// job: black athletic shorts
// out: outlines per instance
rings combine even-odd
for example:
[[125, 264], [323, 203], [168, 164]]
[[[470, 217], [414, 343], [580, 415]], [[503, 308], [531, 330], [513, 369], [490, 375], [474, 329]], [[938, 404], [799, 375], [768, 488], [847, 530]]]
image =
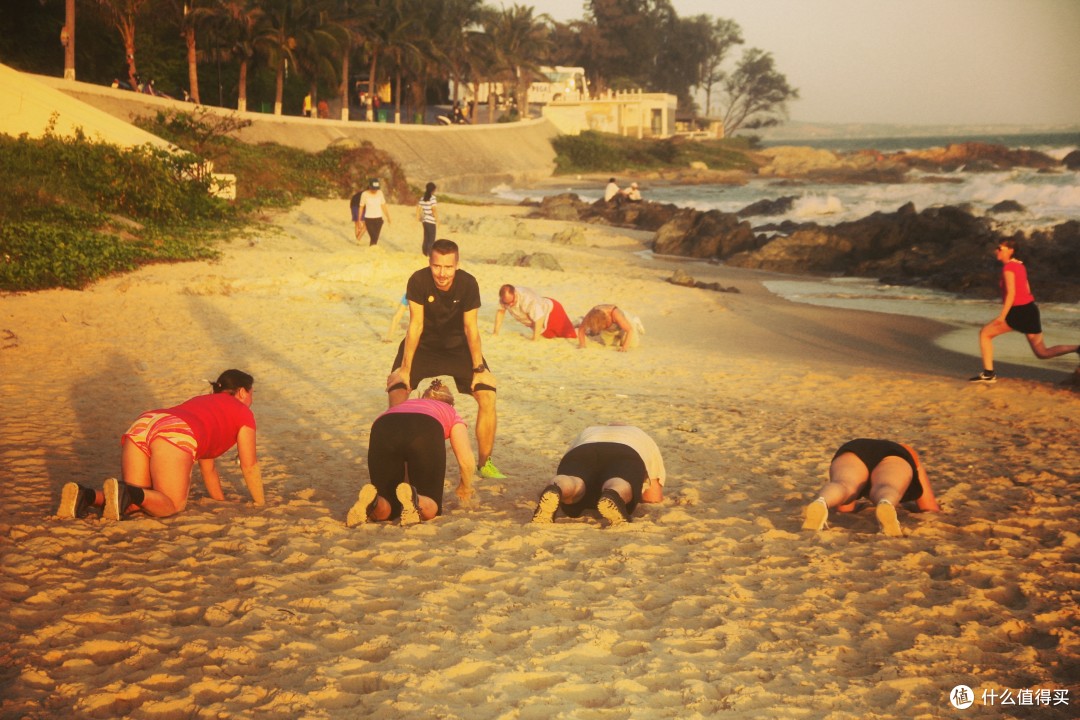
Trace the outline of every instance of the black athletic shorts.
[[400, 517], [402, 507], [395, 491], [398, 485], [405, 480], [407, 466], [409, 483], [414, 486], [419, 494], [432, 498], [437, 504], [441, 513], [446, 464], [446, 449], [442, 425], [433, 417], [420, 413], [389, 413], [377, 418], [371, 428], [368, 453], [368, 468], [371, 482], [382, 497], [389, 501], [392, 509], [390, 518]]
[[[414, 356], [408, 385], [415, 390], [424, 379], [442, 376], [450, 376], [454, 378], [457, 390], [461, 394], [472, 394], [471, 386], [474, 375], [471, 354], [467, 344], [447, 350], [432, 350], [418, 347]], [[404, 340], [401, 341], [391, 370], [399, 368], [403, 360], [404, 348]], [[485, 386], [480, 389], [496, 389]], [[485, 359], [483, 364], [490, 370]]]
[[[900, 502], [914, 501], [922, 495], [922, 486], [918, 478], [918, 472], [916, 463], [910, 452], [900, 444], [892, 441], [876, 439], [860, 438], [848, 442], [842, 445], [833, 456], [833, 460], [842, 454], [850, 452], [860, 459], [867, 467], [871, 473], [885, 457], [895, 456], [905, 460], [912, 469], [912, 479]], [[866, 496], [869, 489], [869, 482], [866, 489], [862, 496]]]
[[633, 490], [633, 497], [626, 509], [631, 513], [640, 501], [647, 472], [644, 462], [634, 449], [621, 443], [607, 442], [581, 444], [567, 452], [559, 463], [557, 474], [578, 477], [584, 481], [587, 490], [581, 500], [570, 505], [561, 504], [563, 510], [568, 517], [579, 517], [583, 511], [596, 508], [605, 482], [616, 477], [626, 480]]
[[1010, 309], [1006, 316], [1006, 324], [1012, 329], [1025, 334], [1037, 334], [1042, 333], [1040, 312], [1036, 303], [1032, 302], [1024, 305], [1014, 306]]

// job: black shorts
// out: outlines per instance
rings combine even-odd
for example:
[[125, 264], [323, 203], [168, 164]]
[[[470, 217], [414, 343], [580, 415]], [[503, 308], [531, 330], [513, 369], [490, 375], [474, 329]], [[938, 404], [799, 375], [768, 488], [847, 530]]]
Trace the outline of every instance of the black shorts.
[[446, 451], [442, 425], [434, 417], [419, 413], [392, 413], [379, 416], [371, 427], [367, 462], [371, 482], [391, 506], [391, 518], [400, 517], [402, 507], [395, 491], [398, 485], [405, 480], [407, 466], [408, 478], [419, 494], [432, 498], [437, 504], [441, 513], [446, 464]]
[[[834, 460], [842, 454], [850, 452], [860, 459], [866, 466], [871, 474], [880, 462], [887, 457], [899, 457], [908, 463], [912, 471], [912, 478], [900, 502], [914, 501], [922, 496], [922, 486], [919, 481], [917, 466], [914, 459], [909, 451], [901, 445], [892, 441], [875, 439], [860, 438], [845, 443], [837, 450], [832, 459]], [[865, 490], [859, 497], [867, 496], [870, 483], [866, 483]]]
[[1007, 313], [1005, 322], [1012, 329], [1025, 334], [1037, 334], [1042, 333], [1040, 312], [1036, 303], [1032, 302], [1024, 305], [1014, 306]]
[[[458, 347], [447, 350], [434, 350], [418, 347], [414, 355], [409, 382], [410, 388], [417, 389], [419, 383], [428, 378], [443, 376], [453, 376], [458, 393], [472, 395], [471, 383], [474, 376], [471, 353], [466, 343]], [[404, 352], [404, 339], [400, 344], [391, 371], [395, 370], [401, 366]], [[485, 386], [479, 389], [496, 390], [492, 387]], [[483, 364], [490, 370], [485, 359]]]
[[628, 512], [632, 512], [640, 501], [647, 472], [644, 462], [635, 450], [628, 445], [610, 442], [585, 443], [568, 451], [559, 463], [557, 474], [581, 478], [585, 483], [586, 491], [582, 499], [575, 503], [561, 506], [567, 517], [578, 517], [586, 510], [596, 508], [605, 482], [615, 477], [627, 480], [633, 491], [633, 498], [627, 505]]

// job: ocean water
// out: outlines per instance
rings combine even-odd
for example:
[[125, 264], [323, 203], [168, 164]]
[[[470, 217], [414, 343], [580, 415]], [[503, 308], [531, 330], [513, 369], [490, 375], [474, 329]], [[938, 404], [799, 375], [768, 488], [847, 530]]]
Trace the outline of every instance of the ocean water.
[[[641, 183], [643, 195], [649, 200], [697, 209], [735, 212], [759, 200], [796, 196], [792, 209], [784, 215], [747, 217], [754, 226], [788, 220], [829, 225], [859, 219], [876, 212], [893, 212], [910, 201], [918, 211], [934, 206], [967, 205], [973, 213], [991, 217], [1000, 231], [1007, 233], [1045, 228], [1070, 220], [1080, 220], [1080, 173], [1062, 168], [1049, 173], [1020, 168], [1002, 172], [912, 174], [906, 183], [878, 184], [780, 183], [774, 180], [753, 180], [742, 186], [708, 185], [677, 185]], [[960, 325], [962, 329], [941, 341], [946, 347], [978, 356], [976, 329], [997, 315], [1000, 303], [970, 299], [944, 292], [886, 285], [869, 278], [794, 278], [767, 282], [770, 291], [795, 302], [926, 317]], [[892, 138], [841, 140], [786, 141], [773, 144], [799, 144], [841, 151], [871, 148], [885, 152], [943, 146], [949, 143], [975, 140], [1040, 151], [1059, 159], [1080, 147], [1080, 133], [1048, 135]], [[1080, 343], [1080, 305], [1040, 303], [1047, 345]], [[567, 177], [565, 186], [534, 188], [496, 187], [492, 195], [517, 202], [571, 191], [590, 202], [602, 197], [603, 185]], [[1037, 365], [1022, 335], [1011, 333], [995, 340], [995, 351], [1003, 361]], [[1005, 200], [1014, 200], [1026, 208], [1023, 213], [989, 214], [990, 207]], [[1066, 368], [1076, 366], [1076, 355], [1047, 362]], [[633, 178], [620, 176], [623, 185]]]

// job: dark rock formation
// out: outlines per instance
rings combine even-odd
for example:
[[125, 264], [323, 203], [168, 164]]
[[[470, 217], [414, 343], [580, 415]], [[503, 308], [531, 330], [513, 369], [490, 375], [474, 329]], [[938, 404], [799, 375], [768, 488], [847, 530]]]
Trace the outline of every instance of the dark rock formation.
[[657, 230], [653, 251], [659, 254], [676, 255], [699, 258], [725, 258], [735, 253], [756, 248], [759, 243], [748, 222], [740, 221], [736, 215], [713, 210], [705, 212], [685, 208], [677, 210], [673, 216]]
[[738, 287], [725, 287], [717, 282], [707, 283], [695, 280], [692, 276], [680, 269], [675, 271], [668, 280], [669, 283], [685, 287], [690, 287], [728, 293], [740, 293]]
[[1080, 150], [1073, 150], [1064, 157], [1062, 162], [1067, 169], [1072, 170], [1080, 170]]
[[895, 154], [894, 158], [913, 168], [926, 171], [955, 171], [961, 169], [974, 172], [1003, 170], [1015, 167], [1025, 167], [1037, 169], [1058, 167], [1060, 163], [1055, 159], [1043, 153], [1022, 149], [1011, 149], [1001, 145], [976, 142], [949, 144], [944, 148], [934, 148]]
[[494, 264], [517, 267], [534, 267], [551, 270], [559, 271], [563, 271], [563, 269], [555, 257], [547, 253], [539, 253], [527, 254], [520, 250], [515, 250], [501, 255], [494, 261]]
[[989, 209], [990, 213], [998, 214], [1011, 213], [1021, 213], [1027, 210], [1023, 205], [1016, 201], [1010, 200], [1006, 200], [997, 203]]
[[763, 199], [749, 205], [740, 210], [736, 214], [740, 217], [781, 215], [790, 211], [794, 205], [797, 196], [785, 196], [774, 200], [768, 199]]

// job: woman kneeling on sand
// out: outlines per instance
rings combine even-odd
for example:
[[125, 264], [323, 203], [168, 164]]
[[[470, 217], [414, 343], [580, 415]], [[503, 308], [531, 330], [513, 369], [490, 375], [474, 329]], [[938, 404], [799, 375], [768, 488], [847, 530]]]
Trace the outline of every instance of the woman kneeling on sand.
[[208, 494], [217, 501], [225, 499], [214, 460], [236, 444], [244, 480], [256, 506], [264, 505], [263, 485], [257, 461], [255, 419], [251, 410], [253, 377], [241, 371], [230, 368], [211, 384], [214, 393], [197, 396], [177, 406], [142, 413], [122, 437], [122, 482], [109, 477], [100, 491], [70, 482], [64, 486], [57, 516], [63, 518], [79, 517], [90, 505], [102, 507], [105, 519], [118, 520], [132, 507], [140, 508], [152, 516], [165, 517], [182, 511], [187, 503], [194, 464], [198, 462]]
[[829, 480], [820, 490], [817, 498], [806, 507], [803, 529], [817, 531], [826, 527], [829, 510], [834, 507], [843, 512], [852, 512], [860, 498], [868, 497], [876, 506], [876, 517], [882, 532], [889, 536], [902, 536], [895, 507], [901, 503], [913, 501], [920, 511], [936, 513], [940, 510], [924, 468], [916, 452], [910, 446], [887, 440], [861, 438], [844, 443], [834, 454], [829, 470]]
[[[465, 422], [454, 409], [454, 395], [436, 378], [419, 398], [409, 399], [387, 410], [374, 421], [369, 438], [368, 466], [371, 482], [361, 488], [357, 501], [349, 511], [346, 521], [348, 527], [400, 517], [401, 524], [406, 525], [432, 519], [441, 513], [446, 464], [445, 440], [449, 439], [460, 470], [460, 482], [455, 492], [463, 502], [473, 495], [472, 476], [476, 463]], [[400, 378], [396, 372], [389, 377], [388, 384], [399, 382]]]

